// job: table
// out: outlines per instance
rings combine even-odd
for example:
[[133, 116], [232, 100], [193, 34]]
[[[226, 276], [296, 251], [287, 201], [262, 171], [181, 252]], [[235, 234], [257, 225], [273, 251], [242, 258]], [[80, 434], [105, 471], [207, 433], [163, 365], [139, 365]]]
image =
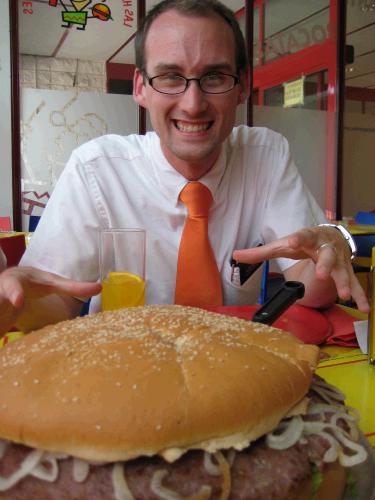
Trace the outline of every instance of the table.
[[346, 227], [350, 233], [354, 235], [359, 234], [368, 234], [370, 233], [375, 234], [375, 227], [374, 225], [360, 224], [347, 224]]
[[316, 373], [330, 383], [338, 387], [346, 395], [346, 404], [355, 408], [359, 411], [361, 419], [359, 423], [360, 428], [367, 438], [375, 450], [375, 365], [369, 365], [367, 355], [363, 354], [359, 348], [352, 348], [333, 346], [323, 346], [322, 350], [331, 356], [331, 357], [320, 362]]

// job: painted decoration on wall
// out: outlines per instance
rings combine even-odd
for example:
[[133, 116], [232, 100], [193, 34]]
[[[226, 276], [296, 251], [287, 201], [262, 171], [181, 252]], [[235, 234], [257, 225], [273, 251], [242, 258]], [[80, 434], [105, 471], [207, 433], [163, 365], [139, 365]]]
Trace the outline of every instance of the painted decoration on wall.
[[91, 92], [63, 91], [35, 89], [22, 89], [21, 96], [21, 169], [23, 201], [23, 227], [25, 231], [28, 226], [28, 219], [30, 215], [41, 215], [46, 204], [62, 171], [72, 152], [76, 147], [96, 137], [109, 133], [124, 135], [137, 132], [137, 107], [131, 96], [127, 96], [115, 94], [104, 94]]
[[50, 196], [50, 195], [47, 191], [39, 193], [36, 191], [22, 191], [22, 213], [27, 216], [34, 215], [40, 215], [45, 207]]
[[104, 3], [95, 3], [90, 9], [86, 9], [92, 4], [92, 0], [69, 0], [70, 5], [69, 8], [63, 0], [49, 0], [49, 5], [56, 8], [60, 3], [64, 10], [61, 13], [63, 22], [62, 27], [67, 28], [74, 26], [79, 30], [85, 30], [88, 19], [95, 19], [103, 21], [113, 20], [110, 7]]

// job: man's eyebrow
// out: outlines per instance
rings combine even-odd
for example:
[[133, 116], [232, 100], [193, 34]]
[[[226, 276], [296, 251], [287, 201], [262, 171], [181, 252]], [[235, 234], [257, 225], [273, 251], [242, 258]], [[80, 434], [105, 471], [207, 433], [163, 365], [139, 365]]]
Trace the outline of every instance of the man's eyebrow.
[[177, 72], [182, 72], [182, 70], [180, 66], [173, 64], [160, 63], [155, 66], [153, 71], [155, 74], [168, 72], [172, 71]]
[[[200, 73], [202, 75], [211, 72], [228, 72], [233, 73], [233, 69], [231, 64], [227, 63], [214, 63], [216, 64], [211, 64], [204, 67]], [[174, 64], [160, 63], [155, 66], [153, 70], [153, 74], [160, 74], [168, 72], [174, 72], [182, 74], [184, 73], [181, 66]]]

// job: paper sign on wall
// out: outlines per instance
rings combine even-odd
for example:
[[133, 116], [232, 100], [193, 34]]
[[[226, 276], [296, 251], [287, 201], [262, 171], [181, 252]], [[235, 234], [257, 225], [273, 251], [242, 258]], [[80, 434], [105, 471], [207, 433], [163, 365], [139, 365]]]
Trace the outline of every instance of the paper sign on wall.
[[304, 104], [304, 77], [294, 81], [284, 83], [284, 107], [291, 107]]

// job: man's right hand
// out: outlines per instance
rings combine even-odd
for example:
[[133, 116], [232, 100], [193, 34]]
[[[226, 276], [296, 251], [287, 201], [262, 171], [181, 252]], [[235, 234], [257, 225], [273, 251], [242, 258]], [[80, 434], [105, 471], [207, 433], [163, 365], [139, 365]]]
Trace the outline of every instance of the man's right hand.
[[0, 274], [0, 335], [4, 334], [13, 326], [17, 324], [26, 325], [25, 329], [36, 328], [52, 323], [71, 318], [79, 314], [82, 303], [74, 297], [90, 297], [101, 292], [101, 283], [80, 282], [64, 278], [60, 276], [31, 267], [12, 267], [7, 269]]

